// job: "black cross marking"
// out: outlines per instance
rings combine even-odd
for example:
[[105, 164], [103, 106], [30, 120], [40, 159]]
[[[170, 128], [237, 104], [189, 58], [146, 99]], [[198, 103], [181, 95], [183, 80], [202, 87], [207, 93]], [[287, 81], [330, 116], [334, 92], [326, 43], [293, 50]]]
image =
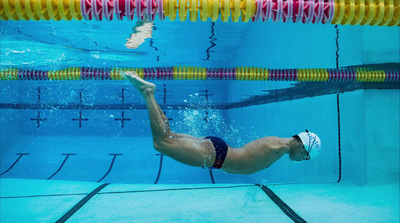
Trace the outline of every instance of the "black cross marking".
[[[208, 111], [205, 111], [206, 115], [205, 113], [205, 118], [202, 119], [208, 124], [208, 117], [209, 119], [208, 115]], [[208, 96], [208, 90], [205, 90], [206, 103], [208, 103], [208, 98], [209, 94]]]
[[38, 104], [40, 104], [41, 96], [41, 94], [40, 87], [37, 88], [38, 94]]
[[[174, 119], [172, 118], [168, 118], [169, 121], [172, 121]], [[163, 111], [164, 115], [166, 115], [166, 113], [167, 112]]]
[[83, 102], [83, 97], [82, 88], [79, 94], [79, 99], [81, 105]]
[[[47, 89], [46, 87], [42, 87], [38, 86], [37, 89], [37, 103], [40, 104], [41, 102], [41, 94], [42, 90], [47, 90]], [[33, 93], [29, 93], [29, 95], [33, 95]]]
[[163, 99], [164, 104], [166, 104], [166, 94], [167, 96], [166, 84], [163, 85], [164, 89], [164, 99], [163, 97], [164, 101]]
[[208, 111], [205, 111], [205, 118], [202, 119], [207, 123], [208, 123]]
[[79, 121], [79, 128], [81, 128], [82, 121], [88, 121], [88, 119], [86, 118], [82, 118], [82, 111], [80, 111], [79, 114], [79, 118], [74, 118], [71, 120], [75, 121]]
[[198, 95], [201, 96], [205, 96], [206, 100], [207, 103], [210, 95], [211, 96], [215, 94], [212, 94], [208, 93], [208, 90], [203, 90], [205, 91], [199, 91], [202, 92], [206, 92], [204, 94], [202, 93]]
[[122, 111], [122, 117], [120, 118], [115, 118], [115, 121], [120, 121], [122, 128], [124, 128], [124, 122], [127, 121], [131, 121], [131, 118], [124, 118], [124, 111]]
[[[167, 91], [166, 88], [166, 84], [163, 85], [164, 89], [164, 99], [163, 97], [164, 100], [163, 101], [165, 106], [166, 102]], [[169, 122], [170, 121], [174, 120], [172, 118], [168, 118]], [[163, 111], [164, 115], [166, 115], [166, 111]]]
[[46, 118], [41, 118], [40, 115], [41, 117], [40, 112], [40, 111], [38, 111], [37, 118], [32, 118], [29, 120], [34, 121], [34, 120], [37, 121], [37, 128], [41, 127], [40, 126], [40, 122], [42, 121], [46, 121]]
[[122, 102], [123, 105], [124, 103], [125, 96], [124, 93], [125, 91], [123, 87], [122, 89], [121, 96], [118, 96], [118, 98], [121, 98]]

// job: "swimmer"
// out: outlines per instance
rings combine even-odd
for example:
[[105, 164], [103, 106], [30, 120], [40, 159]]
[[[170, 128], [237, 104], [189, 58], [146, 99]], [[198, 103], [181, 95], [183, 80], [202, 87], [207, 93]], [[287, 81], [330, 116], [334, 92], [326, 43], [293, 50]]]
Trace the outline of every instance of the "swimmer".
[[147, 106], [149, 115], [154, 147], [157, 151], [176, 160], [184, 164], [197, 167], [204, 167], [220, 169], [226, 172], [236, 174], [252, 174], [267, 168], [270, 166], [284, 155], [289, 153], [289, 158], [293, 161], [300, 161], [312, 159], [317, 156], [321, 147], [321, 141], [317, 135], [308, 131], [299, 134], [289, 138], [271, 137], [264, 137], [249, 143], [239, 148], [233, 148], [228, 145], [220, 138], [211, 136], [203, 137], [196, 137], [189, 135], [172, 132], [167, 118], [162, 111], [155, 99], [154, 94], [156, 87], [153, 83], [148, 82], [142, 79], [134, 72], [125, 72], [125, 76], [141, 94]]
[[146, 20], [144, 21], [138, 21], [133, 29], [135, 31], [131, 34], [130, 38], [128, 38], [126, 43], [125, 46], [130, 49], [135, 49], [139, 47], [147, 38], [152, 38], [153, 28], [154, 23]]

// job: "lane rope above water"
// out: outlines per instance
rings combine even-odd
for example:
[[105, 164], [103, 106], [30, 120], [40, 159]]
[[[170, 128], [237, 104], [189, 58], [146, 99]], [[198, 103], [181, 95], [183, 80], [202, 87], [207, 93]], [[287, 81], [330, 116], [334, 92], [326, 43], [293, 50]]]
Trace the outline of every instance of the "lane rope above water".
[[213, 23], [219, 19], [224, 22], [228, 22], [230, 17], [233, 22], [255, 22], [259, 21], [266, 22], [271, 21], [275, 23], [280, 22], [286, 23], [323, 24], [362, 25], [400, 26], [400, 7], [399, 0], [365, 0], [361, 1], [353, 0], [249, 0], [57, 0], [1, 0], [0, 5], [0, 20], [7, 20], [67, 20], [95, 20], [99, 21], [124, 20], [131, 21], [135, 19], [139, 21], [145, 20], [154, 21], [156, 14], [160, 21], [164, 21], [167, 16], [171, 22], [177, 19], [181, 21], [189, 20], [193, 22], [200, 20], [206, 23], [210, 18]]

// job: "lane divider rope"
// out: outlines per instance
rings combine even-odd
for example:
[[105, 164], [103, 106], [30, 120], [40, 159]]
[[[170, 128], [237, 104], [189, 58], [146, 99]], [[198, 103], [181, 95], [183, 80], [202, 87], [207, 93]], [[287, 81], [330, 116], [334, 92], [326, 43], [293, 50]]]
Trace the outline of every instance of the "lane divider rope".
[[267, 21], [288, 23], [289, 22], [306, 24], [311, 23], [354, 25], [400, 26], [400, 0], [0, 0], [0, 20], [53, 20], [57, 21], [64, 20], [95, 20], [99, 21], [123, 20], [123, 19], [132, 20], [136, 19], [140, 21], [145, 20], [154, 21], [156, 14], [161, 22], [167, 17], [174, 22], [177, 18], [181, 21], [189, 20], [195, 22], [199, 19], [204, 22], [210, 18], [214, 23], [219, 18], [224, 22], [228, 22], [230, 17], [233, 22], [248, 22]]
[[4, 68], [0, 69], [0, 80], [50, 81], [104, 80], [113, 81], [124, 80], [123, 74], [127, 71], [135, 71], [142, 78], [148, 80], [224, 80], [257, 81], [289, 81], [312, 82], [400, 82], [400, 69], [384, 70], [377, 70], [366, 68], [348, 68], [328, 69], [324, 68], [308, 69], [271, 69], [255, 67], [215, 68], [176, 66], [174, 67], [129, 68], [96, 68], [72, 67], [60, 70], [52, 70], [48, 71], [38, 70], [26, 70], [14, 68]]

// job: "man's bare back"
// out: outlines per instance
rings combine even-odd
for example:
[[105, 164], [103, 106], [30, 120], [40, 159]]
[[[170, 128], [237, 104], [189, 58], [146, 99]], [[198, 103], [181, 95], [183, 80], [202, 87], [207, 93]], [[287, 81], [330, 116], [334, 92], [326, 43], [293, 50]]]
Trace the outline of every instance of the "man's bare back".
[[292, 138], [266, 137], [256, 140], [251, 142], [239, 148], [234, 148], [230, 147], [222, 170], [230, 173], [241, 174], [251, 174], [267, 168], [270, 166], [284, 155], [290, 152], [291, 144], [293, 144], [292, 147], [297, 147], [302, 148], [302, 143]]

